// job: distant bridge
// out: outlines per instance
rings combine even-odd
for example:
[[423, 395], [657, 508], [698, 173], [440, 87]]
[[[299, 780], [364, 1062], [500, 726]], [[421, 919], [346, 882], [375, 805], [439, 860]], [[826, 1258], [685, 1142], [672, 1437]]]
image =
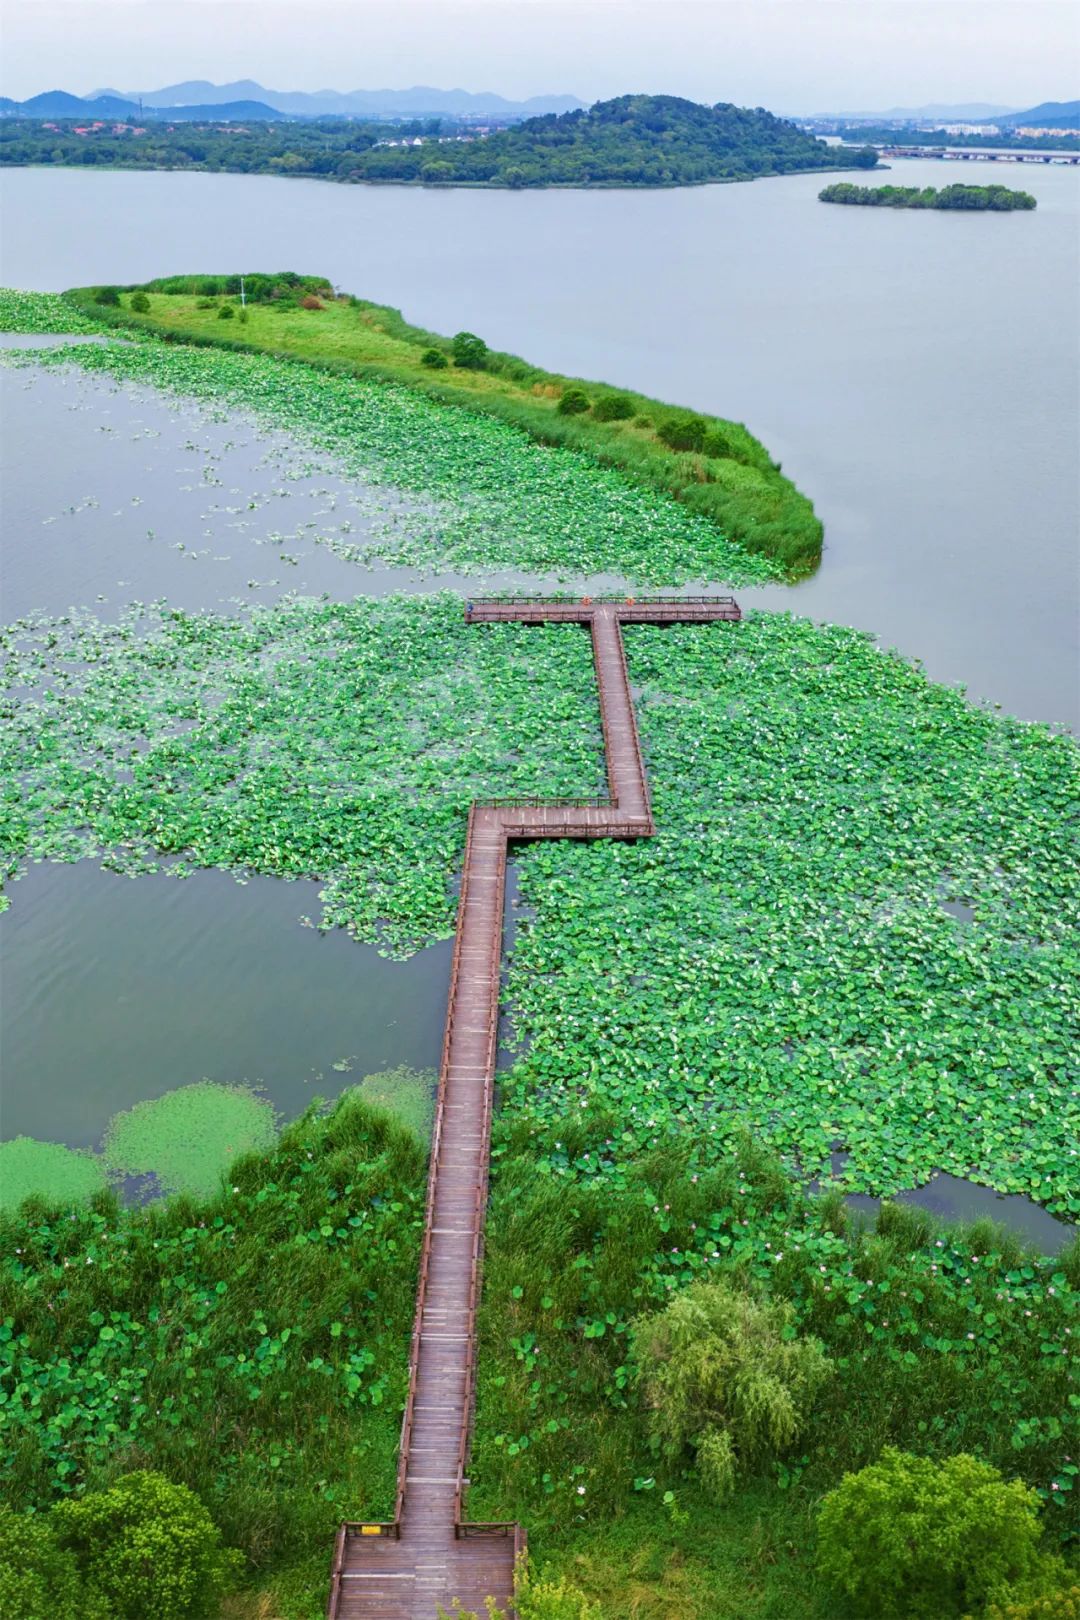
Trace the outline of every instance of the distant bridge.
[[1045, 150], [1005, 150], [959, 147], [912, 145], [890, 145], [876, 148], [882, 157], [909, 158], [928, 158], [952, 161], [1005, 162], [1074, 166], [1080, 165], [1080, 151], [1072, 152]]

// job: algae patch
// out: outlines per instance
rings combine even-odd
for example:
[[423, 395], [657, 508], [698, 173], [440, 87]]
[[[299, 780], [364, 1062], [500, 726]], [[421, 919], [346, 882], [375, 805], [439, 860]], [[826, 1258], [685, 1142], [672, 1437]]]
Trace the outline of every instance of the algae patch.
[[114, 1117], [106, 1131], [102, 1158], [112, 1176], [154, 1175], [164, 1193], [182, 1192], [197, 1197], [212, 1197], [232, 1160], [249, 1151], [268, 1151], [276, 1137], [273, 1106], [247, 1087], [222, 1085], [204, 1081], [138, 1104]]
[[85, 1201], [104, 1188], [106, 1181], [104, 1168], [96, 1155], [79, 1151], [58, 1143], [45, 1142], [27, 1137], [19, 1137], [0, 1144], [0, 1210], [7, 1212], [16, 1210], [23, 1200], [33, 1195], [40, 1196], [52, 1204], [72, 1204]]
[[383, 1108], [425, 1141], [430, 1138], [434, 1115], [434, 1096], [436, 1077], [431, 1071], [416, 1071], [404, 1065], [390, 1070], [366, 1076], [356, 1088], [366, 1103]]

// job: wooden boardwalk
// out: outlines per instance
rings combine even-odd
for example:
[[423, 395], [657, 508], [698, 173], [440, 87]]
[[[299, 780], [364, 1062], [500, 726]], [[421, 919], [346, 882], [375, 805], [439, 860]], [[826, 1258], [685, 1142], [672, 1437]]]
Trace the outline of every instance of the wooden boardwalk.
[[469, 1523], [463, 1516], [474, 1392], [476, 1313], [480, 1290], [495, 1068], [504, 898], [508, 844], [540, 838], [635, 838], [652, 836], [653, 823], [620, 630], [623, 623], [738, 621], [741, 613], [731, 597], [609, 602], [495, 598], [466, 605], [468, 622], [578, 622], [591, 628], [609, 788], [608, 799], [488, 801], [475, 804], [470, 811], [436, 1106], [406, 1410], [403, 1422], [394, 1520], [386, 1523], [342, 1524], [335, 1545], [327, 1620], [435, 1620], [438, 1604], [449, 1610], [454, 1599], [483, 1616], [487, 1597], [512, 1613], [515, 1563], [526, 1542], [518, 1525]]

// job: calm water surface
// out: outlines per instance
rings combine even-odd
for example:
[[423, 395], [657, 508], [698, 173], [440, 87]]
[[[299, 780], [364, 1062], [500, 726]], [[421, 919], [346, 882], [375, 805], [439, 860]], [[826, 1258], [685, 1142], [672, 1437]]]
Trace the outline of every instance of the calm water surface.
[[224, 871], [201, 871], [183, 879], [157, 874], [133, 879], [81, 864], [35, 864], [10, 890], [14, 905], [0, 920], [4, 967], [2, 1054], [4, 1079], [0, 1136], [26, 1135], [81, 1146], [96, 1144], [113, 1112], [201, 1079], [260, 1086], [287, 1118], [299, 1113], [315, 1095], [330, 1097], [365, 1075], [397, 1066], [434, 1069], [438, 1063], [449, 978], [450, 943], [433, 945], [403, 963], [392, 961], [338, 931], [324, 935], [299, 920], [319, 917], [318, 883], [252, 878], [241, 883]]
[[[929, 673], [1022, 716], [1076, 724], [1080, 718], [1080, 580], [1078, 463], [1080, 171], [1039, 167], [1016, 172], [1040, 203], [1034, 214], [961, 215], [830, 208], [816, 202], [820, 175], [659, 192], [494, 192], [355, 187], [266, 177], [10, 169], [0, 176], [6, 222], [0, 276], [6, 283], [48, 289], [185, 271], [285, 266], [330, 276], [340, 287], [400, 306], [409, 318], [441, 330], [476, 329], [492, 344], [568, 372], [601, 378], [746, 421], [818, 506], [829, 545], [820, 576], [790, 596], [791, 605], [816, 617], [859, 625], [926, 663]], [[929, 160], [896, 164], [893, 177], [906, 184], [942, 184], [943, 165]]]
[[[480, 331], [490, 343], [563, 371], [597, 377], [747, 422], [817, 504], [828, 542], [820, 574], [794, 591], [740, 592], [742, 600], [860, 626], [925, 663], [930, 674], [1023, 717], [1076, 725], [1080, 716], [1078, 502], [1078, 172], [1025, 169], [1022, 183], [1040, 199], [1035, 214], [997, 217], [828, 209], [816, 202], [820, 176], [660, 193], [514, 193], [367, 188], [253, 177], [44, 171], [0, 172], [5, 221], [0, 282], [44, 289], [173, 273], [282, 266], [327, 274], [342, 288], [395, 304], [420, 325]], [[1, 924], [5, 1137], [21, 1132], [81, 1144], [95, 1140], [112, 1110], [194, 1079], [259, 1080], [285, 1112], [381, 1066], [437, 1061], [448, 968], [444, 946], [397, 965], [342, 937], [322, 938], [296, 921], [317, 911], [308, 885], [257, 880], [242, 888], [224, 873], [130, 881], [84, 867], [32, 867]], [[382, 521], [409, 521], [408, 502], [349, 480], [275, 436], [146, 391], [40, 372], [0, 372], [5, 430], [3, 618], [82, 603], [108, 615], [136, 597], [216, 610], [293, 591], [335, 597], [462, 583], [453, 576], [357, 566], [332, 548], [344, 525], [351, 544]], [[903, 184], [941, 183], [940, 164], [898, 165]]]

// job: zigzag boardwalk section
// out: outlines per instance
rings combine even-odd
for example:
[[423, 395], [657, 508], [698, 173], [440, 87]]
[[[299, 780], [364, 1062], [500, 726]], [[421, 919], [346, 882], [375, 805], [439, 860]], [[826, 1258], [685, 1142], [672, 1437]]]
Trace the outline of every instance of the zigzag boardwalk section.
[[611, 601], [493, 598], [466, 604], [467, 622], [580, 623], [591, 631], [609, 787], [608, 798], [476, 802], [470, 811], [436, 1106], [406, 1410], [403, 1419], [394, 1520], [383, 1523], [343, 1523], [334, 1550], [327, 1620], [435, 1620], [438, 1605], [448, 1610], [454, 1600], [484, 1616], [487, 1598], [512, 1614], [515, 1565], [525, 1545], [525, 1533], [516, 1523], [468, 1523], [463, 1513], [475, 1377], [476, 1315], [480, 1289], [495, 1069], [504, 894], [509, 843], [546, 838], [649, 838], [654, 827], [627, 672], [621, 625], [739, 621], [741, 611], [730, 596]]

